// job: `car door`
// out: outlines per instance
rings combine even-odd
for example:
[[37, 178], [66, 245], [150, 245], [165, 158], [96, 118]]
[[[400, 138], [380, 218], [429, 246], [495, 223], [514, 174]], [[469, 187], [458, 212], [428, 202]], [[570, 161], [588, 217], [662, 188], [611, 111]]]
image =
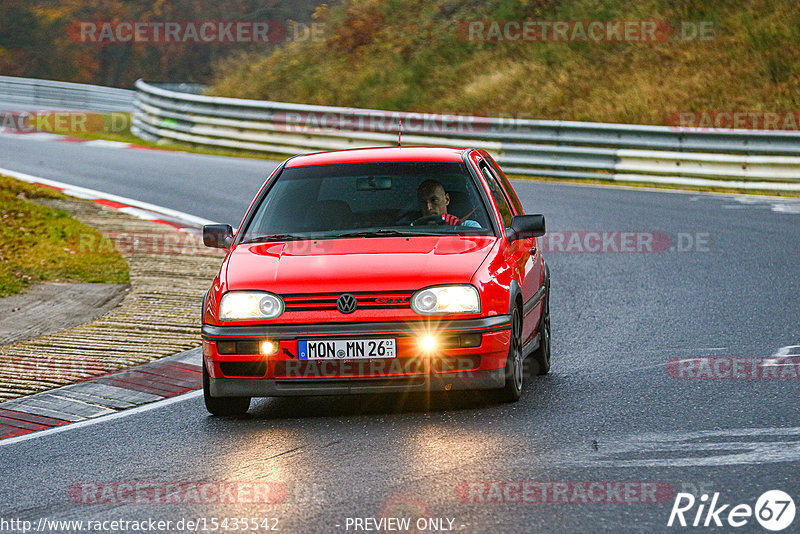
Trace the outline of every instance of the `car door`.
[[[514, 270], [514, 277], [519, 281], [521, 289], [523, 302], [523, 324], [522, 339], [524, 345], [534, 336], [541, 314], [541, 305], [533, 300], [544, 280], [542, 260], [536, 237], [510, 242], [507, 248], [507, 257]], [[506, 228], [511, 227], [511, 217], [524, 214], [524, 209], [516, 194], [508, 181], [488, 154], [479, 163], [479, 167], [489, 186], [493, 198]]]

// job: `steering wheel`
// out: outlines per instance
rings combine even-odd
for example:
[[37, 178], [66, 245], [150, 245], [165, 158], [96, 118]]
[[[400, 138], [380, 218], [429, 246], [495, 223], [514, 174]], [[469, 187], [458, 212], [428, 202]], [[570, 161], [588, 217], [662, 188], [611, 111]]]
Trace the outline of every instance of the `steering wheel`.
[[397, 215], [395, 224], [400, 225], [410, 225], [414, 219], [418, 216], [419, 212], [417, 209], [406, 209]]
[[441, 225], [445, 224], [445, 222], [440, 215], [427, 215], [418, 218], [414, 220], [411, 224], [412, 226], [431, 225]]

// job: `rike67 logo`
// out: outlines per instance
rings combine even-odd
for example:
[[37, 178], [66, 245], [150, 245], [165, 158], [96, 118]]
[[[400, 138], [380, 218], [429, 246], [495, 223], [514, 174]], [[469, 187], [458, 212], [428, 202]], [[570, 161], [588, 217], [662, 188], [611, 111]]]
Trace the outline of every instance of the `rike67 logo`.
[[725, 522], [730, 527], [736, 528], [748, 525], [754, 516], [757, 522], [765, 529], [772, 531], [782, 531], [792, 524], [796, 513], [796, 506], [791, 496], [781, 490], [770, 490], [762, 494], [756, 501], [754, 507], [744, 503], [735, 505], [719, 503], [719, 493], [714, 493], [710, 501], [708, 494], [703, 494], [697, 499], [690, 493], [677, 493], [668, 521], [667, 526], [696, 527], [723, 527]]

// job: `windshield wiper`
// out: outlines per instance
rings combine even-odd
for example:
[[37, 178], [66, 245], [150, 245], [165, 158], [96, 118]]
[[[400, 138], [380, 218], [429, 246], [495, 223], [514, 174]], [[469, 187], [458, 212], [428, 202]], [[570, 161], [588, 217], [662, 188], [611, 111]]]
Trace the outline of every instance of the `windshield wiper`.
[[310, 239], [307, 237], [294, 234], [268, 234], [266, 235], [258, 236], [248, 239], [241, 241], [241, 244], [248, 244], [264, 242], [277, 241], [284, 241], [304, 239]]
[[365, 237], [388, 236], [398, 236], [402, 237], [426, 235], [421, 232], [405, 231], [401, 231], [389, 229], [377, 229], [379, 230], [374, 230], [354, 232], [337, 234], [331, 237], [341, 238], [350, 237]]

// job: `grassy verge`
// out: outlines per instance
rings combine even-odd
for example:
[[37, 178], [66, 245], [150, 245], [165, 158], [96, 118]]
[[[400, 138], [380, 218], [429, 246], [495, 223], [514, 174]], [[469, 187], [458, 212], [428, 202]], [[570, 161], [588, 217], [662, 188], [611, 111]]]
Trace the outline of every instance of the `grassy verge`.
[[39, 186], [22, 182], [0, 175], [0, 296], [6, 296], [21, 291], [32, 283], [48, 281], [56, 282], [81, 282], [126, 283], [130, 280], [127, 262], [114, 250], [86, 251], [80, 247], [81, 237], [93, 236], [96, 242], [100, 241], [102, 234], [70, 217], [67, 213], [38, 204], [32, 200], [62, 198], [62, 193]]

